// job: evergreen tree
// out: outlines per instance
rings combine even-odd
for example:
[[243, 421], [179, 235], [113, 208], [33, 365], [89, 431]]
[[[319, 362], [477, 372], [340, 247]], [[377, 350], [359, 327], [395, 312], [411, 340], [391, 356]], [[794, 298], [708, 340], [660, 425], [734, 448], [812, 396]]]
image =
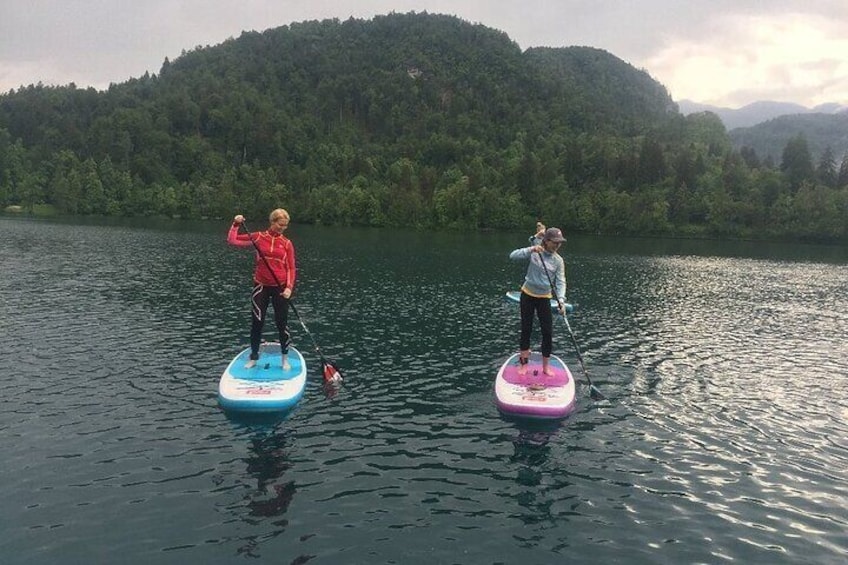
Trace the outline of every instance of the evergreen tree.
[[666, 175], [666, 168], [665, 159], [662, 147], [658, 141], [650, 137], [647, 137], [643, 140], [639, 156], [636, 182], [641, 185], [645, 185], [658, 182]]
[[812, 159], [805, 136], [802, 134], [798, 134], [787, 143], [783, 152], [781, 164], [781, 170], [787, 177], [790, 186], [793, 191], [797, 191], [803, 182], [813, 180], [815, 175]]
[[816, 179], [824, 185], [831, 188], [835, 188], [837, 183], [838, 174], [832, 149], [828, 145], [825, 149], [821, 156], [816, 169]]
[[843, 188], [848, 187], [848, 153], [846, 153], [842, 160], [838, 173], [837, 178], [837, 188]]
[[760, 167], [761, 163], [755, 149], [745, 146], [740, 149], [740, 155], [746, 163], [750, 169], [755, 169]]

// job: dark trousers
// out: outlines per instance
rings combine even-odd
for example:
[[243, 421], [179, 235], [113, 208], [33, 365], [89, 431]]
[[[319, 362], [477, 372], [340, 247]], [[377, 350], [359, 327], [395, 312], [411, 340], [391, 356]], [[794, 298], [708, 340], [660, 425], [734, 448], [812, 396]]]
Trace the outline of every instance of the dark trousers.
[[534, 318], [534, 314], [538, 316], [542, 335], [542, 343], [541, 350], [543, 357], [550, 357], [552, 350], [553, 317], [549, 298], [536, 298], [522, 292], [520, 296], [520, 313], [521, 319], [520, 350], [530, 350], [530, 339]]
[[273, 302], [275, 324], [278, 331], [283, 354], [287, 354], [291, 339], [287, 326], [289, 301], [281, 295], [280, 287], [274, 286], [267, 286], [256, 284], [253, 289], [251, 302], [252, 310], [252, 319], [250, 340], [251, 344], [251, 359], [258, 359], [259, 349], [262, 337], [262, 332], [269, 302]]

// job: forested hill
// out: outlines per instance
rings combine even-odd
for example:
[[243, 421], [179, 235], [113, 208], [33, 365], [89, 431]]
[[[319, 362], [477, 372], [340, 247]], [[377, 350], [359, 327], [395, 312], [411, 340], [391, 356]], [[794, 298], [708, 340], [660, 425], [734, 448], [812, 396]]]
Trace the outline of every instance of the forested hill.
[[755, 150], [761, 158], [769, 158], [776, 162], [780, 162], [783, 150], [791, 139], [801, 135], [806, 139], [813, 159], [818, 161], [824, 156], [840, 163], [848, 154], [848, 112], [828, 113], [811, 113], [780, 116], [750, 127], [731, 129], [728, 134], [734, 146], [740, 148], [747, 147]]
[[589, 47], [570, 47], [566, 48], [531, 48], [524, 53], [528, 63], [553, 80], [554, 88], [560, 94], [552, 99], [559, 104], [550, 110], [556, 115], [569, 116], [571, 123], [588, 130], [606, 125], [612, 134], [627, 136], [643, 134], [666, 122], [669, 116], [677, 113], [677, 108], [664, 86], [657, 82], [644, 70], [638, 70], [605, 51]]
[[[198, 47], [164, 63], [160, 72], [111, 86], [106, 92], [68, 87], [31, 86], [0, 96], [0, 204], [35, 209], [45, 205], [69, 214], [154, 215], [227, 218], [237, 211], [259, 218], [280, 204], [290, 209], [295, 221], [429, 227], [526, 228], [537, 217], [564, 225], [567, 230], [612, 233], [764, 235], [798, 235], [798, 217], [787, 212], [784, 224], [767, 219], [777, 196], [795, 197], [799, 187], [777, 172], [767, 199], [752, 204], [749, 192], [764, 175], [733, 154], [723, 125], [709, 114], [682, 117], [665, 89], [648, 75], [605, 51], [585, 47], [520, 49], [505, 33], [450, 16], [408, 13], [359, 20], [308, 22], [243, 35], [212, 47]], [[728, 191], [722, 179], [727, 166], [751, 186]], [[807, 237], [843, 237], [826, 227], [805, 228]]]

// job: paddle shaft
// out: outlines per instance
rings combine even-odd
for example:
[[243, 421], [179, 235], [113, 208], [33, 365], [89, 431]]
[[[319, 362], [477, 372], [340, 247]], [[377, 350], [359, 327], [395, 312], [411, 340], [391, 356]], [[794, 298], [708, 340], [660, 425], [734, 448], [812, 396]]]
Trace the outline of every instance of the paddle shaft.
[[[251, 236], [250, 231], [243, 220], [239, 227], [243, 227], [256, 252], [262, 259], [268, 270], [271, 274], [275, 282], [282, 293], [284, 289], [272, 268], [269, 262], [258, 246], [256, 242]], [[308, 329], [296, 308], [291, 298], [288, 298], [289, 304], [300, 324], [305, 332], [310, 338], [316, 351], [321, 359], [324, 365], [330, 365], [324, 356], [314, 337]]]
[[600, 398], [604, 397], [592, 382], [586, 370], [580, 349], [569, 323], [566, 315], [564, 305], [556, 291], [555, 285], [547, 268], [543, 257], [539, 251], [540, 256], [540, 260], [551, 288], [552, 294], [557, 301], [559, 312], [564, 322], [572, 342], [583, 374], [590, 387], [590, 391], [592, 391]]

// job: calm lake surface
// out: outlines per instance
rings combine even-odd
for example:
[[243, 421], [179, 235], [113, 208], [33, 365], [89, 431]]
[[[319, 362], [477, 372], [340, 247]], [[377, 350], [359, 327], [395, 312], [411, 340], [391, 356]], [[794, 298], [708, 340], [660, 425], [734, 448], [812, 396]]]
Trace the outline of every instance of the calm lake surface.
[[[217, 381], [229, 361], [248, 341], [248, 300], [252, 263], [250, 251], [225, 246], [227, 223], [38, 221], [0, 216], [0, 379], [4, 406], [0, 415], [0, 562], [5, 564], [452, 563], [472, 564], [621, 563], [845, 563], [848, 558], [848, 248], [572, 236], [562, 250], [568, 264], [569, 300], [578, 306], [570, 321], [592, 379], [609, 401], [594, 403], [580, 386], [578, 410], [559, 424], [535, 424], [501, 418], [493, 401], [495, 370], [517, 348], [518, 312], [502, 295], [520, 285], [525, 266], [507, 260], [508, 252], [526, 243], [525, 233], [439, 234], [292, 225], [299, 263], [298, 310], [326, 356], [346, 370], [346, 385], [329, 398], [320, 386], [320, 361], [294, 315], [289, 320], [296, 344], [310, 363], [310, 383], [299, 407], [285, 419], [247, 419], [226, 414], [217, 407]], [[568, 333], [556, 325], [554, 349], [581, 376]]]

